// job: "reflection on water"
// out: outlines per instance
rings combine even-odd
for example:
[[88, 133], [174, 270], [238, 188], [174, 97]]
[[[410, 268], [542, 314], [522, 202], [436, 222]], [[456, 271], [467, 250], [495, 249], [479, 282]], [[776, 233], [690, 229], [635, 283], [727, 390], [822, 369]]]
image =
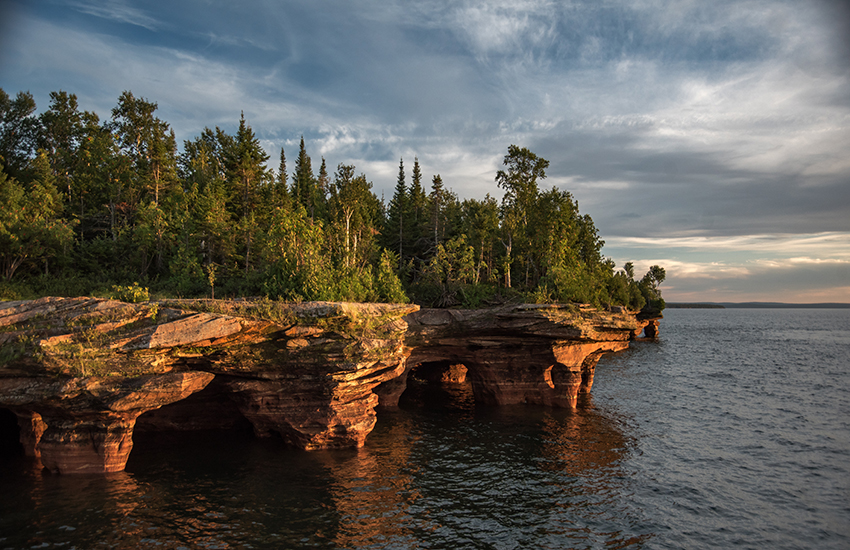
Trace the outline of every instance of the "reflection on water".
[[277, 440], [258, 441], [243, 433], [138, 434], [126, 472], [105, 477], [64, 477], [28, 471], [22, 458], [4, 472], [2, 482], [11, 489], [0, 509], [0, 548], [63, 547], [269, 548], [290, 547], [353, 548], [489, 548], [640, 547], [647, 537], [640, 512], [628, 504], [629, 476], [622, 466], [632, 446], [616, 422], [595, 410], [588, 396], [577, 412], [530, 407], [476, 408], [469, 385], [443, 388], [422, 384], [406, 394], [400, 410], [380, 411], [378, 425], [363, 449], [308, 452], [287, 449]]

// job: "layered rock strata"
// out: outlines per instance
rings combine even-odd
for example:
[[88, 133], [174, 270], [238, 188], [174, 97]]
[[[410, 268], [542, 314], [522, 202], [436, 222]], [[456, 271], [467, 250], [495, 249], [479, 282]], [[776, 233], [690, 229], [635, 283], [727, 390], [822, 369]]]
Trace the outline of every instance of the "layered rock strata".
[[138, 416], [182, 399], [204, 388], [215, 377], [224, 396], [252, 425], [258, 436], [276, 434], [303, 449], [361, 446], [376, 422], [374, 386], [402, 374], [408, 351], [402, 342], [406, 325], [400, 318], [418, 308], [406, 305], [317, 303], [285, 304], [271, 302], [175, 301], [139, 304], [84, 298], [46, 298], [34, 301], [0, 303], [0, 346], [0, 405], [17, 414], [26, 453], [40, 459], [45, 468], [64, 473], [114, 472], [123, 469], [132, 446], [132, 432]]
[[623, 350], [651, 322], [624, 311], [601, 312], [592, 308], [573, 305], [526, 305], [477, 310], [421, 310], [405, 316], [408, 327], [406, 342], [411, 349], [404, 375], [384, 384], [376, 390], [383, 406], [395, 406], [406, 385], [406, 378], [414, 368], [427, 370], [426, 379], [454, 380], [458, 375], [457, 364], [465, 367], [464, 375], [471, 382], [476, 402], [495, 405], [526, 403], [560, 407], [575, 407], [579, 392], [591, 390], [596, 364], [603, 353]]
[[412, 371], [447, 383], [471, 382], [476, 400], [491, 404], [533, 403], [574, 408], [578, 393], [591, 388], [595, 366], [602, 354], [627, 348], [629, 339], [657, 329], [657, 319], [642, 319], [626, 311], [604, 312], [576, 306], [512, 306], [483, 310], [423, 310], [411, 305], [325, 303], [283, 304], [266, 300], [248, 301], [176, 300], [138, 304], [87, 298], [45, 298], [33, 301], [0, 303], [0, 406], [16, 413], [24, 450], [52, 471], [64, 473], [103, 473], [123, 470], [131, 449], [134, 427], [150, 430], [171, 429], [226, 428], [249, 423], [258, 436], [277, 436], [302, 449], [362, 446], [376, 422], [376, 406], [396, 406]]

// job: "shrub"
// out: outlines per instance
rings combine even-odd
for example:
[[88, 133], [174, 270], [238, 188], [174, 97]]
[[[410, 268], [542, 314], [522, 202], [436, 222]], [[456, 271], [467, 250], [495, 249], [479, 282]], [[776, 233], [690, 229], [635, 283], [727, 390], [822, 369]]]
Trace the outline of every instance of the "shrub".
[[132, 285], [126, 286], [119, 286], [117, 285], [112, 287], [113, 292], [111, 298], [130, 303], [136, 303], [145, 302], [150, 300], [150, 295], [147, 287], [140, 287], [136, 281]]

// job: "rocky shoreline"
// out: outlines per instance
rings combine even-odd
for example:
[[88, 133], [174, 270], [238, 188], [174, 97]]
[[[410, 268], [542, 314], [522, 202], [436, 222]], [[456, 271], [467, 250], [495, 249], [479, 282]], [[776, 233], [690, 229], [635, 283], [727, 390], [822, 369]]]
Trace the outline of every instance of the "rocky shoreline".
[[376, 407], [396, 407], [412, 373], [431, 380], [458, 381], [468, 378], [477, 402], [496, 405], [525, 403], [574, 408], [579, 393], [591, 389], [595, 367], [602, 354], [626, 349], [631, 339], [657, 336], [658, 319], [619, 309], [604, 311], [577, 305], [515, 305], [476, 310], [432, 310], [413, 305], [312, 302], [291, 304], [259, 300], [171, 300], [133, 304], [94, 298], [44, 298], [31, 301], [0, 303], [0, 407], [15, 414], [25, 452], [51, 471], [61, 473], [107, 473], [123, 470], [131, 451], [133, 430], [224, 428], [247, 422], [258, 436], [279, 436], [292, 445], [304, 449], [362, 446], [376, 422]]

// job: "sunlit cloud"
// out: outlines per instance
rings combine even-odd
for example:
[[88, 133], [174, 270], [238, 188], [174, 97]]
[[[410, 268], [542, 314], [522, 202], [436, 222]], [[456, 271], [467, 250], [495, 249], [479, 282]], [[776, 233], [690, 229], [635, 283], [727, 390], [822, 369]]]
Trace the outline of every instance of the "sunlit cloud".
[[[667, 249], [678, 248], [702, 251], [717, 251], [721, 252], [738, 251], [757, 251], [761, 254], [779, 253], [785, 256], [795, 256], [799, 254], [821, 254], [831, 259], [850, 259], [850, 233], [840, 232], [825, 232], [811, 235], [756, 235], [710, 236], [660, 237], [649, 238], [641, 237], [612, 237], [605, 239], [608, 245], [624, 248]], [[801, 260], [811, 256], [800, 256], [795, 259]]]

